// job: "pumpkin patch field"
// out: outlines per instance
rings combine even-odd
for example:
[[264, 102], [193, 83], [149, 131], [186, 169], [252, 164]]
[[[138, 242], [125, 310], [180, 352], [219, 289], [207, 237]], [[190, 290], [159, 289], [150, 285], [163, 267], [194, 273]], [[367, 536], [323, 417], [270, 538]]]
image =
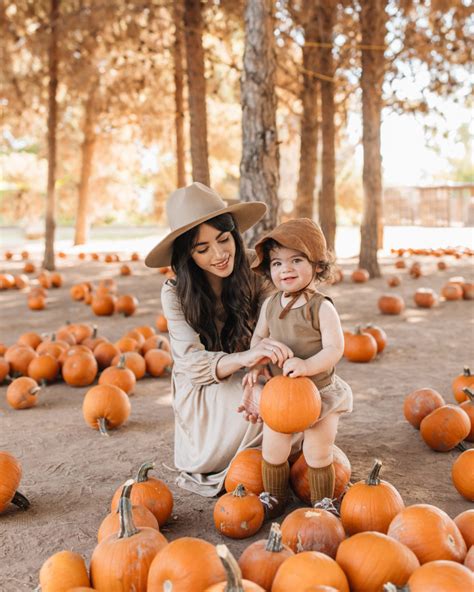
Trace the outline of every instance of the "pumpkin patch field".
[[[19, 252], [0, 263], [0, 452], [8, 452], [21, 464], [21, 480], [13, 487], [23, 495], [17, 499], [24, 509], [0, 499], [0, 592], [29, 592], [38, 585], [41, 566], [55, 553], [67, 550], [81, 555], [88, 569], [94, 552], [95, 572], [100, 571], [100, 552], [96, 550], [98, 529], [114, 507], [136, 504], [132, 486], [131, 500], [119, 500], [127, 480], [136, 479], [141, 466], [142, 479], [159, 479], [165, 506], [144, 511], [141, 519], [157, 529], [152, 542], [154, 550], [183, 537], [197, 537], [215, 545], [225, 543], [237, 561], [248, 546], [268, 536], [272, 523], [266, 520], [253, 537], [227, 536], [214, 525], [215, 498], [206, 499], [176, 487], [173, 460], [173, 415], [170, 382], [171, 365], [166, 320], [161, 315], [160, 292], [167, 270], [147, 270], [138, 254], [115, 257], [58, 257], [58, 277], [40, 276], [40, 263], [33, 258], [28, 272]], [[335, 302], [345, 334], [346, 354], [337, 367], [338, 374], [353, 387], [354, 411], [341, 419], [336, 443], [350, 461], [352, 489], [341, 509], [344, 530], [354, 536], [339, 544], [340, 565], [350, 562], [351, 546], [360, 547], [368, 536], [364, 524], [384, 524], [379, 543], [391, 549], [405, 543], [399, 531], [410, 518], [407, 506], [431, 504], [453, 519], [472, 507], [473, 485], [462, 481], [472, 467], [472, 454], [461, 458], [460, 447], [473, 448], [472, 399], [474, 380], [464, 368], [474, 370], [474, 303], [472, 299], [473, 256], [445, 253], [441, 259], [428, 254], [395, 253], [380, 260], [384, 277], [366, 280], [355, 259], [344, 259], [340, 265], [342, 281], [320, 288]], [[357, 483], [369, 477], [376, 483], [379, 475], [397, 491], [386, 491], [377, 516], [356, 516], [366, 485]], [[295, 494], [286, 513], [306, 506]], [[441, 421], [454, 427], [449, 439], [438, 429]], [[0, 472], [0, 497], [5, 490], [6, 468]], [[304, 552], [293, 564], [309, 560]], [[11, 469], [13, 479], [19, 477], [18, 467]], [[15, 383], [9, 377], [28, 376]], [[456, 398], [451, 387], [456, 378]]]

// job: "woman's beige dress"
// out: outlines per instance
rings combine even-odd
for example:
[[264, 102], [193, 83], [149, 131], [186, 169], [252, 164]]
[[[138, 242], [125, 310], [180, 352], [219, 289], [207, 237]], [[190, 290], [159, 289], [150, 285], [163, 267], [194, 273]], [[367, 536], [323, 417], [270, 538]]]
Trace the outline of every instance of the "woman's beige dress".
[[197, 334], [186, 321], [174, 288], [170, 283], [164, 283], [161, 295], [163, 311], [167, 319], [173, 358], [172, 385], [173, 405], [175, 417], [175, 466], [180, 472], [176, 482], [181, 487], [207, 497], [215, 496], [222, 489], [227, 469], [235, 454], [243, 449], [260, 447], [262, 440], [262, 424], [248, 423], [237, 411], [242, 395], [242, 371], [237, 372], [225, 379], [219, 380], [216, 375], [216, 367], [219, 360], [226, 353], [206, 351]]

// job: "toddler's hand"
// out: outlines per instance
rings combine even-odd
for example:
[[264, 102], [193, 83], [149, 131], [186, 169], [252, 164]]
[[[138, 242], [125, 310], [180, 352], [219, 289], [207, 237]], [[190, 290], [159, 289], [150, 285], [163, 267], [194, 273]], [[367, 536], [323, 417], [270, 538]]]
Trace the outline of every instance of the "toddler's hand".
[[245, 374], [242, 380], [242, 386], [254, 386], [258, 381], [259, 375], [265, 379], [265, 382], [271, 378], [271, 375], [268, 369], [265, 365], [255, 367]]
[[243, 412], [244, 419], [251, 422], [251, 423], [262, 422], [259, 413], [260, 395], [262, 389], [260, 385], [253, 386], [253, 387], [248, 384], [244, 387], [242, 399], [240, 404], [237, 410], [239, 413]]
[[283, 375], [288, 376], [292, 378], [303, 376], [307, 376], [308, 374], [305, 360], [295, 357], [285, 360], [283, 367]]

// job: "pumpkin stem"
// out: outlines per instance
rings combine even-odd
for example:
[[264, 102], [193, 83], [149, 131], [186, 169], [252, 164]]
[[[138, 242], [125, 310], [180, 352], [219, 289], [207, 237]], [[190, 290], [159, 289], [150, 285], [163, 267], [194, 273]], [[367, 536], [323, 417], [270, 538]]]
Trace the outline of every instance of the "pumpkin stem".
[[153, 469], [155, 468], [155, 464], [152, 462], [148, 461], [148, 462], [143, 463], [140, 467], [137, 474], [136, 482], [140, 483], [148, 480], [148, 472]]
[[109, 434], [107, 428], [107, 422], [105, 418], [103, 417], [101, 417], [97, 419], [97, 421], [101, 435], [105, 436], [109, 436]]
[[469, 448], [465, 445], [464, 441], [461, 441], [454, 447], [462, 452], [469, 450]]
[[471, 376], [470, 368], [468, 366], [464, 366], [463, 373], [464, 376], [469, 377]]
[[240, 568], [238, 564], [226, 545], [222, 544], [216, 546], [217, 555], [219, 556], [227, 574], [227, 583], [224, 592], [244, 592], [242, 581], [242, 576]]
[[383, 588], [383, 592], [410, 592], [410, 588], [407, 586], [403, 586], [399, 587], [394, 584], [390, 582], [389, 582], [385, 584]]
[[468, 387], [464, 387], [462, 390], [463, 392], [468, 398], [471, 402], [472, 403], [474, 403], [474, 390], [473, 390]]
[[25, 510], [29, 508], [30, 504], [29, 500], [22, 494], [18, 491], [16, 491], [11, 501], [11, 503], [12, 503], [18, 507], [23, 510]]
[[[32, 387], [28, 392], [32, 395], [36, 395], [41, 389], [40, 385], [35, 387]], [[42, 379], [42, 383], [43, 381], [46, 385], [46, 383], [45, 379]]]
[[163, 582], [163, 592], [172, 592], [173, 588], [172, 582], [169, 580], [167, 580]]
[[370, 473], [366, 481], [367, 485], [379, 485], [380, 483], [379, 473], [382, 466], [382, 462], [380, 460], [376, 459], [375, 458], [374, 463], [374, 464]]
[[118, 362], [117, 368], [122, 369], [124, 369], [126, 366], [126, 358], [124, 354], [121, 354], [119, 360], [119, 364]]
[[278, 523], [274, 522], [273, 521], [265, 549], [266, 551], [273, 552], [281, 552], [283, 548], [282, 541], [282, 536], [280, 527]]
[[94, 324], [93, 326], [92, 324], [93, 332], [90, 338], [95, 339], [97, 336], [98, 330], [98, 326]]
[[355, 327], [354, 334], [356, 335], [360, 335], [362, 334], [361, 327], [362, 326], [358, 325]]
[[133, 521], [132, 506], [130, 499], [131, 490], [134, 484], [134, 480], [130, 478], [124, 485], [119, 502], [120, 532], [119, 530], [118, 538], [128, 538], [138, 533], [140, 531], [135, 526]]
[[245, 497], [247, 494], [246, 490], [243, 484], [239, 483], [236, 487], [234, 491], [232, 493], [233, 496], [240, 497]]

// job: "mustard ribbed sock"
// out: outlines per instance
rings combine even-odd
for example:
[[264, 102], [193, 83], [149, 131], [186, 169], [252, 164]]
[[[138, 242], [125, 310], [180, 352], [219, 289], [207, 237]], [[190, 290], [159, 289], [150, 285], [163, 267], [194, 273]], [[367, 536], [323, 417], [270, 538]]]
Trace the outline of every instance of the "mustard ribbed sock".
[[335, 472], [333, 464], [328, 465], [327, 467], [315, 468], [308, 466], [308, 478], [310, 489], [312, 507], [317, 502], [321, 501], [324, 498], [333, 498], [335, 485]]
[[288, 461], [278, 465], [273, 465], [262, 459], [262, 476], [265, 493], [266, 491], [273, 497], [277, 499], [277, 504], [273, 504], [273, 507], [267, 513], [269, 518], [275, 518], [283, 513], [288, 499], [289, 489], [289, 478], [290, 470]]

